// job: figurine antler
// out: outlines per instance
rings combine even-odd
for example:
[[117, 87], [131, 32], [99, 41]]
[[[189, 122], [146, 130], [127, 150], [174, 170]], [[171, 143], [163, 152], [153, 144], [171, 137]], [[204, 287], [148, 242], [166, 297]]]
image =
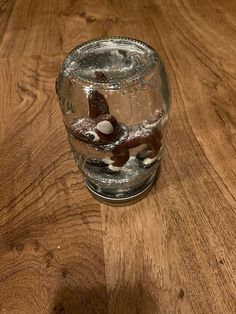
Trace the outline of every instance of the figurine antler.
[[[104, 95], [100, 93], [96, 90], [95, 90], [91, 92], [90, 93], [88, 97], [89, 107], [89, 117], [93, 119], [93, 118], [97, 118], [99, 116], [103, 114], [109, 114], [109, 107]], [[104, 73], [102, 72], [96, 71], [94, 75], [95, 79], [99, 82], [101, 83], [107, 81], [107, 79]]]
[[93, 119], [103, 114], [109, 114], [109, 109], [108, 104], [105, 98], [102, 94], [95, 90], [95, 91], [90, 92], [89, 97], [88, 95], [89, 109], [89, 117]]

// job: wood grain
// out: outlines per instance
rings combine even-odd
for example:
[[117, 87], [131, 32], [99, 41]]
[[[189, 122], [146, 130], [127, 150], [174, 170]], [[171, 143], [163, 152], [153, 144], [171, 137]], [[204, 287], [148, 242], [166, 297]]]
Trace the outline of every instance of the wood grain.
[[[52, 0], [23, 0], [5, 1], [0, 2], [0, 118], [0, 313], [8, 314], [85, 313], [133, 314], [210, 313], [236, 313], [236, 168], [235, 129], [236, 113], [235, 105], [236, 89], [236, 1], [148, 0], [117, 1], [113, 0], [58, 1]], [[167, 148], [160, 178], [148, 196], [140, 202], [128, 207], [116, 208], [101, 204], [93, 199], [83, 185], [82, 177], [74, 162], [68, 143], [54, 89], [55, 78], [65, 54], [78, 44], [90, 38], [112, 35], [131, 36], [149, 43], [159, 52], [166, 65], [172, 89], [172, 101], [171, 118], [166, 141]]]

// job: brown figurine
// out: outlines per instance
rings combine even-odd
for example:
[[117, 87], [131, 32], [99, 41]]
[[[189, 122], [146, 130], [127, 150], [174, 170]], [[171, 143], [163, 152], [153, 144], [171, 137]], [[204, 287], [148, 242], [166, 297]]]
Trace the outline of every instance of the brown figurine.
[[[107, 170], [114, 173], [120, 171], [130, 157], [129, 150], [144, 144], [148, 148], [144, 151], [139, 153], [137, 156], [141, 161], [141, 165], [144, 167], [150, 167], [157, 159], [161, 144], [162, 135], [158, 127], [158, 124], [163, 115], [162, 111], [157, 110], [146, 120], [141, 123], [126, 128], [127, 136], [124, 136], [124, 126], [116, 120], [114, 116], [109, 113], [109, 107], [104, 95], [95, 90], [90, 92], [88, 97], [89, 109], [89, 118], [80, 119], [71, 126], [71, 132], [75, 137], [92, 145], [97, 149], [102, 149], [107, 148], [109, 144], [111, 144], [112, 156], [110, 159], [103, 160], [107, 165]], [[106, 76], [102, 73], [98, 72], [94, 74], [99, 81], [106, 82]]]

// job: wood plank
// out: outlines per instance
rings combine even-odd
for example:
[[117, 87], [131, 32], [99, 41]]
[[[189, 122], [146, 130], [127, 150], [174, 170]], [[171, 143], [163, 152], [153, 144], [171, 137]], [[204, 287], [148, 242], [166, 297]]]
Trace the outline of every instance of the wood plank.
[[[91, 36], [110, 36], [122, 34], [144, 40], [156, 48], [167, 66], [171, 83], [173, 100], [170, 125], [167, 137], [167, 149], [160, 179], [152, 191], [150, 196], [137, 204], [123, 208], [114, 208], [103, 204], [102, 208], [105, 237], [104, 243], [107, 281], [109, 296], [109, 313], [234, 313], [236, 309], [235, 294], [235, 255], [236, 222], [235, 217], [235, 147], [232, 142], [235, 130], [235, 108], [233, 102], [236, 84], [232, 79], [232, 70], [224, 68], [234, 57], [235, 45], [228, 48], [225, 33], [233, 38], [234, 29], [227, 19], [207, 14], [208, 10], [218, 9], [208, 2], [204, 5], [190, 1], [174, 1], [170, 2], [140, 1], [118, 2], [112, 1], [96, 15], [93, 5], [89, 6], [89, 14], [94, 14], [94, 21], [90, 24]], [[115, 22], [107, 27], [108, 19]], [[225, 66], [219, 66], [219, 58]], [[101, 7], [99, 0], [95, 6]]]
[[[103, 244], [100, 209], [99, 205], [90, 195], [83, 185], [82, 178], [74, 162], [68, 143], [54, 89], [56, 76], [65, 51], [69, 45], [86, 38], [82, 21], [79, 35], [75, 38], [69, 37], [67, 32], [62, 32], [65, 22], [62, 16], [58, 25], [58, 16], [65, 14], [66, 0], [63, 7], [57, 7], [57, 2], [17, 1], [12, 11], [9, 7], [9, 18], [1, 45], [1, 57], [0, 61], [1, 83], [5, 88], [1, 90], [1, 135], [0, 158], [1, 169], [0, 182], [0, 231], [0, 313], [81, 313], [106, 313], [107, 307]], [[72, 19], [70, 27], [78, 27], [78, 19]]]

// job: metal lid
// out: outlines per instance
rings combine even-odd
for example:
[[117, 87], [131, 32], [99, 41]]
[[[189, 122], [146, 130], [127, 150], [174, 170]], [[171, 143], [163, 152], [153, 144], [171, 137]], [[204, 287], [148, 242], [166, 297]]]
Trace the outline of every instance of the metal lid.
[[95, 198], [100, 201], [107, 204], [114, 206], [122, 206], [129, 205], [136, 202], [140, 201], [142, 198], [146, 196], [152, 187], [157, 177], [159, 177], [160, 172], [160, 168], [158, 168], [156, 173], [153, 174], [142, 186], [135, 190], [131, 190], [129, 193], [113, 194], [107, 193], [103, 191], [100, 190], [102, 189], [97, 190], [96, 186], [95, 186], [85, 178], [84, 180], [86, 185], [88, 189]]

